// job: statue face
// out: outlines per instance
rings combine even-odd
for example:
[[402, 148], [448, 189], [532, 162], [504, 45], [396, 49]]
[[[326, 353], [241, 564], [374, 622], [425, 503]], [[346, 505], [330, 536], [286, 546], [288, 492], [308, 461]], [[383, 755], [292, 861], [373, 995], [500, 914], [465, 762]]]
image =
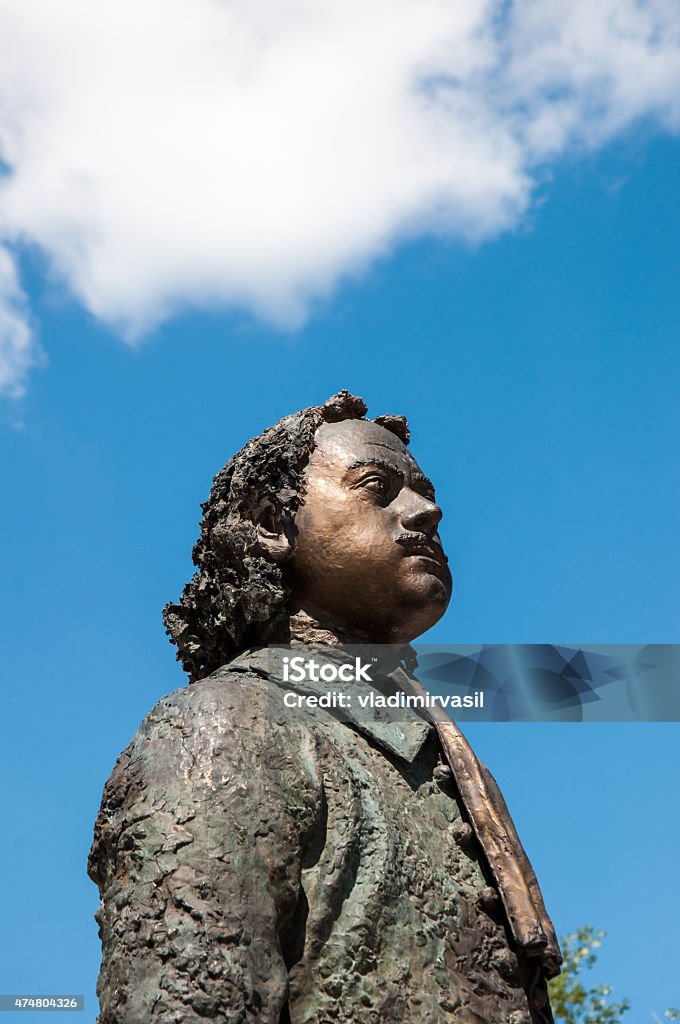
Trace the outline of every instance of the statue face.
[[349, 420], [322, 425], [315, 436], [316, 446], [306, 470], [304, 502], [295, 518], [294, 597], [296, 607], [306, 610], [322, 623], [328, 623], [353, 636], [386, 643], [408, 643], [439, 620], [451, 599], [452, 579], [437, 531], [442, 512], [435, 502], [433, 488], [404, 444], [385, 428], [367, 421]]

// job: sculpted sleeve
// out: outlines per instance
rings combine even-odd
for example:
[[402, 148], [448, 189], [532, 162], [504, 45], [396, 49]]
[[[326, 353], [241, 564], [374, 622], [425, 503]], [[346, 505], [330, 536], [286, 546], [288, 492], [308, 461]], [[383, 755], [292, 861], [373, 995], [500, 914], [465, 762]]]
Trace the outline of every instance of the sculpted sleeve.
[[140, 1024], [202, 1021], [279, 1023], [287, 1002], [289, 965], [297, 955], [288, 937], [294, 935], [296, 915], [305, 911], [299, 904], [301, 855], [318, 825], [320, 798], [311, 758], [300, 749], [310, 739], [292, 726], [272, 727], [267, 718], [266, 699], [256, 679], [215, 675], [163, 699], [144, 721], [137, 735], [119, 759], [105, 788], [88, 869], [100, 889], [101, 903], [97, 916], [104, 950], [98, 986], [102, 1024]]

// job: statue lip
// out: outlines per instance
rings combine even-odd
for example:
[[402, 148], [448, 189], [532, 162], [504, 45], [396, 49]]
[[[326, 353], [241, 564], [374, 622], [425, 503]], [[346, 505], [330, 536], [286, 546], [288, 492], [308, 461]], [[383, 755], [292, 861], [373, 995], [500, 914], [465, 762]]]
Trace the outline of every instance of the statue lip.
[[397, 538], [397, 543], [404, 548], [406, 556], [414, 556], [421, 557], [434, 562], [441, 568], [445, 566], [448, 560], [441, 547], [423, 535], [418, 535], [404, 534]]

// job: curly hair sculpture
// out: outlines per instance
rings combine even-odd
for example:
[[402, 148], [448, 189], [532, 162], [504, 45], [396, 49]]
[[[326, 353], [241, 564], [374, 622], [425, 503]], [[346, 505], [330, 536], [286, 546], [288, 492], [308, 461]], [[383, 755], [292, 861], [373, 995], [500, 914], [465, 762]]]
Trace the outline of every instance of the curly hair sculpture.
[[[288, 416], [250, 441], [215, 476], [208, 500], [201, 506], [203, 511], [199, 538], [193, 549], [193, 561], [198, 571], [185, 586], [177, 604], [168, 603], [162, 612], [167, 633], [178, 649], [177, 657], [192, 682], [209, 675], [245, 648], [274, 638], [284, 640], [291, 594], [290, 563], [273, 561], [259, 545], [256, 524], [291, 522], [304, 499], [304, 472], [314, 447], [315, 432], [323, 422], [366, 418], [367, 407], [362, 399], [343, 390], [320, 406], [313, 406]], [[406, 418], [387, 414], [373, 420], [408, 444], [409, 434]]]

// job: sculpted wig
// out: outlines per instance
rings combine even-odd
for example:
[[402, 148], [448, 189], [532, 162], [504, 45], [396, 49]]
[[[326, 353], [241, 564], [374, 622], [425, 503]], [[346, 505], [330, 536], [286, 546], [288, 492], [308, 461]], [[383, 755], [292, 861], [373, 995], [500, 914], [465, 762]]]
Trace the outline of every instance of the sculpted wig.
[[[291, 595], [290, 564], [273, 562], [258, 542], [256, 523], [291, 522], [304, 499], [303, 484], [304, 472], [314, 447], [314, 436], [321, 423], [364, 418], [368, 409], [362, 399], [342, 390], [319, 407], [311, 407], [286, 417], [259, 436], [249, 441], [216, 476], [208, 499], [204, 504], [200, 536], [193, 550], [193, 561], [198, 570], [185, 586], [178, 604], [167, 604], [163, 612], [166, 631], [179, 650], [177, 656], [192, 682], [210, 674], [245, 648], [261, 642], [286, 626]], [[403, 416], [379, 416], [373, 421], [397, 435], [406, 444], [409, 439], [407, 422]]]

